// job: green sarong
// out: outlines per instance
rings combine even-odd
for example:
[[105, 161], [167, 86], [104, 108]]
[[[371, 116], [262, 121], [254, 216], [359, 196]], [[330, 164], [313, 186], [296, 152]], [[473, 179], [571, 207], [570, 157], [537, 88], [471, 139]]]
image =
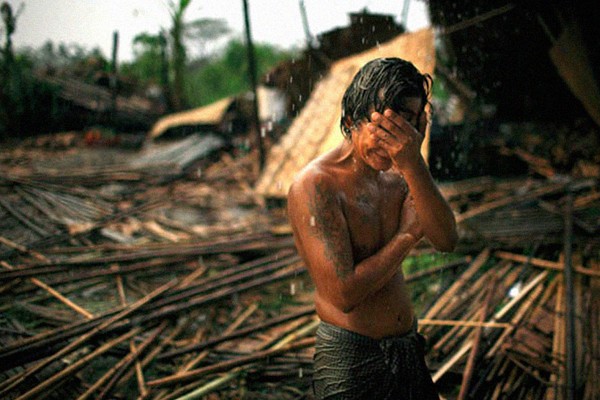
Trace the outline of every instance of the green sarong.
[[345, 399], [350, 400], [439, 400], [438, 394], [424, 359], [424, 338], [417, 331], [416, 326], [409, 332], [401, 336], [388, 337], [378, 340], [343, 329], [325, 322], [321, 322], [316, 334], [313, 377], [313, 388], [316, 399], [321, 400]]

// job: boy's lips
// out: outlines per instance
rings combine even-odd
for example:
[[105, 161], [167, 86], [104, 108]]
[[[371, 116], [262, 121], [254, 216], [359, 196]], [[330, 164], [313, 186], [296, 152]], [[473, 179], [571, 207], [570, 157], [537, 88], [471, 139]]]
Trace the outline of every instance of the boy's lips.
[[389, 155], [384, 150], [380, 149], [374, 149], [372, 152], [379, 157], [385, 159], [389, 159]]

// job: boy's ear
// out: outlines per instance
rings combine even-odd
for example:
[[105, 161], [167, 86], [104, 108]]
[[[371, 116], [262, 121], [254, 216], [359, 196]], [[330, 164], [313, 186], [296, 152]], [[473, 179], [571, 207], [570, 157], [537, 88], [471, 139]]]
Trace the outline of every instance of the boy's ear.
[[343, 122], [344, 127], [348, 129], [348, 130], [352, 128], [354, 124], [351, 117], [349, 116], [344, 116], [342, 120]]

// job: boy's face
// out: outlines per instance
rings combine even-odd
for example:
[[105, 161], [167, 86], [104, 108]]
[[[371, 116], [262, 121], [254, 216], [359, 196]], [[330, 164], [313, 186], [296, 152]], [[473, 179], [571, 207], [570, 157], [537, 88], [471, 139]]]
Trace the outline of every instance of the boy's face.
[[[363, 120], [358, 122], [355, 129], [352, 129], [352, 141], [356, 154], [368, 165], [375, 170], [385, 171], [391, 168], [393, 164], [389, 155], [378, 143], [377, 137], [367, 129], [367, 121]], [[393, 110], [401, 116], [418, 131], [420, 130], [420, 123], [424, 112], [421, 98], [417, 97], [409, 97], [404, 100], [403, 105], [400, 109]], [[389, 133], [394, 135], [394, 132]]]

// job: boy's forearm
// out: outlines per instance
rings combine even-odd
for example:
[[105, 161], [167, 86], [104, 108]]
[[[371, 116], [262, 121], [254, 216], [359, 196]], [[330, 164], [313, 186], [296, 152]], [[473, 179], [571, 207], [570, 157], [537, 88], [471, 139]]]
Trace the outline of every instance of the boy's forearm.
[[357, 264], [355, 268], [355, 278], [365, 283], [365, 296], [382, 288], [399, 269], [403, 261], [417, 242], [413, 235], [407, 233], [399, 232], [382, 248], [376, 253]]
[[421, 225], [426, 236], [438, 250], [447, 251], [453, 251], [457, 241], [456, 225], [454, 216], [452, 211], [435, 184], [425, 162], [421, 156], [418, 164], [412, 168], [402, 171], [409, 188], [411, 194], [414, 198], [415, 206]]

